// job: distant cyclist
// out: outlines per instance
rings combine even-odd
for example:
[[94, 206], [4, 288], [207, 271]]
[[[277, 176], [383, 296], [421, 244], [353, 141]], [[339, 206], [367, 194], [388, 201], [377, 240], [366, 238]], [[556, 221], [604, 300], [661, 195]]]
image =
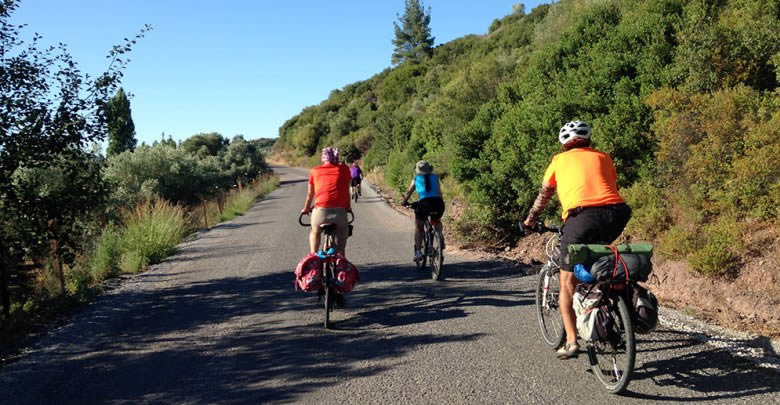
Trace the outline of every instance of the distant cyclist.
[[357, 162], [353, 162], [350, 169], [351, 179], [351, 183], [352, 187], [356, 187], [360, 197], [362, 195], [361, 190], [361, 185], [363, 177], [363, 173]]
[[442, 232], [442, 228], [441, 219], [445, 210], [445, 206], [442, 196], [438, 175], [433, 173], [433, 166], [426, 161], [422, 160], [416, 163], [415, 172], [415, 176], [404, 196], [403, 203], [407, 204], [410, 197], [415, 190], [418, 194], [419, 200], [415, 210], [415, 219], [416, 225], [414, 239], [415, 261], [422, 260], [424, 256], [422, 252], [422, 244], [424, 224], [429, 216], [437, 232]]
[[[302, 213], [307, 214], [311, 213], [311, 228], [309, 240], [311, 253], [315, 253], [320, 245], [321, 231], [320, 225], [324, 223], [336, 223], [335, 237], [339, 252], [345, 252], [348, 233], [347, 211], [351, 210], [349, 191], [349, 187], [351, 179], [349, 168], [344, 164], [339, 164], [338, 149], [328, 147], [323, 149], [321, 159], [323, 164], [314, 168], [310, 171], [308, 190]], [[314, 200], [314, 210], [310, 207]]]
[[591, 129], [584, 121], [574, 121], [566, 124], [559, 130], [559, 140], [565, 151], [555, 156], [544, 174], [541, 190], [523, 224], [529, 228], [533, 228], [537, 218], [542, 212], [556, 190], [562, 206], [564, 224], [560, 247], [559, 263], [561, 268], [559, 304], [567, 337], [565, 345], [558, 350], [558, 355], [563, 358], [577, 356], [579, 349], [577, 342], [575, 314], [572, 305], [572, 297], [577, 281], [572, 271], [573, 266], [569, 260], [567, 246], [571, 244], [586, 243], [611, 243], [621, 234], [631, 216], [631, 210], [618, 192], [616, 170], [612, 160], [607, 154], [590, 148]]

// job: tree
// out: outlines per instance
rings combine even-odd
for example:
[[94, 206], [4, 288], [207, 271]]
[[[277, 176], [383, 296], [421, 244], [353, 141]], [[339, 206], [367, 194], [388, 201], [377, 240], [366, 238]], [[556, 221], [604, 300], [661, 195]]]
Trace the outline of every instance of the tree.
[[135, 138], [135, 129], [131, 114], [130, 103], [122, 87], [120, 87], [116, 94], [106, 105], [106, 116], [108, 123], [108, 132], [109, 144], [107, 150], [107, 155], [112, 156], [127, 150], [133, 150], [137, 142]]
[[9, 24], [10, 16], [17, 6], [14, 0], [0, 0], [0, 106], [0, 209], [0, 293], [4, 316], [9, 316], [10, 300], [8, 292], [8, 269], [16, 266], [22, 258], [30, 255], [33, 249], [45, 246], [46, 242], [61, 235], [58, 231], [67, 229], [79, 210], [78, 197], [65, 204], [50, 204], [52, 194], [41, 194], [50, 188], [41, 183], [40, 193], [23, 186], [27, 179], [40, 179], [40, 170], [61, 167], [67, 190], [74, 195], [84, 192], [84, 187], [100, 186], [99, 170], [82, 170], [91, 164], [85, 157], [84, 149], [91, 143], [103, 140], [107, 131], [107, 103], [117, 88], [127, 61], [124, 56], [149, 27], [145, 26], [138, 35], [112, 48], [108, 56], [110, 63], [106, 71], [95, 78], [81, 74], [65, 44], [39, 49], [40, 35], [35, 35], [28, 43], [23, 39], [22, 26]]
[[195, 154], [201, 157], [210, 156], [216, 156], [228, 146], [229, 140], [218, 133], [213, 132], [211, 133], [199, 133], [185, 140], [181, 145], [184, 150], [190, 153]]
[[225, 176], [231, 179], [240, 189], [247, 181], [256, 177], [266, 168], [263, 156], [258, 150], [254, 143], [248, 142], [240, 135], [236, 135], [228, 147], [222, 157], [223, 172]]
[[395, 47], [391, 60], [392, 64], [397, 64], [406, 60], [419, 60], [425, 57], [430, 57], [433, 52], [434, 37], [431, 36], [430, 27], [430, 6], [426, 11], [423, 7], [421, 0], [406, 0], [405, 5], [405, 11], [403, 16], [398, 15], [398, 22], [393, 22], [395, 37], [392, 42]]

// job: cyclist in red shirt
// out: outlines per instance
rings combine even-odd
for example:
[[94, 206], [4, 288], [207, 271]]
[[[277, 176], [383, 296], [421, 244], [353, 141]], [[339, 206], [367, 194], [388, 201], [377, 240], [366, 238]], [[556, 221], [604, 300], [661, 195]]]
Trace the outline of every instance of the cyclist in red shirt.
[[[314, 168], [310, 171], [308, 190], [302, 213], [307, 215], [311, 213], [311, 229], [309, 239], [311, 253], [316, 253], [320, 244], [321, 232], [320, 225], [324, 223], [336, 223], [335, 237], [337, 246], [336, 252], [345, 252], [348, 233], [347, 211], [351, 211], [349, 189], [352, 178], [348, 167], [344, 164], [339, 164], [338, 149], [329, 147], [323, 149], [321, 159], [323, 164]], [[314, 209], [310, 208], [314, 200]]]
[[529, 228], [534, 228], [537, 216], [542, 212], [556, 190], [562, 206], [564, 224], [558, 252], [558, 260], [561, 270], [559, 304], [566, 333], [566, 344], [558, 350], [558, 355], [563, 358], [575, 357], [578, 353], [579, 349], [576, 338], [576, 319], [572, 303], [572, 296], [578, 281], [574, 276], [573, 267], [569, 260], [567, 246], [571, 244], [588, 243], [608, 244], [614, 241], [622, 232], [631, 216], [631, 210], [618, 192], [616, 170], [612, 160], [607, 154], [590, 148], [591, 129], [584, 121], [572, 121], [560, 128], [559, 136], [564, 152], [555, 156], [546, 171], [543, 179], [542, 188], [523, 225]]

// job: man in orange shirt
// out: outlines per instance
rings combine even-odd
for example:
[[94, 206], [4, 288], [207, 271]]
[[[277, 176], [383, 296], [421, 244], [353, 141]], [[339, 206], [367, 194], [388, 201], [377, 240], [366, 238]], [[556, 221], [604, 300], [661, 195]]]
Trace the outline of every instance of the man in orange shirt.
[[[349, 191], [350, 183], [352, 179], [349, 168], [344, 164], [339, 164], [338, 149], [328, 147], [323, 149], [321, 159], [323, 164], [312, 169], [309, 178], [308, 191], [302, 213], [307, 214], [311, 213], [311, 228], [309, 240], [311, 253], [316, 253], [320, 244], [321, 232], [320, 225], [324, 223], [336, 223], [335, 237], [337, 246], [336, 252], [344, 252], [348, 235], [347, 211], [351, 211]], [[313, 200], [315, 202], [313, 212], [311, 206]]]
[[558, 260], [561, 268], [559, 304], [567, 337], [566, 344], [558, 350], [558, 355], [563, 358], [573, 357], [578, 354], [579, 348], [576, 338], [576, 319], [572, 304], [572, 296], [577, 283], [569, 260], [567, 247], [571, 244], [588, 243], [611, 243], [620, 235], [631, 217], [631, 210], [618, 192], [616, 170], [611, 158], [607, 154], [590, 148], [590, 129], [586, 123], [581, 121], [573, 121], [563, 126], [559, 133], [559, 139], [565, 151], [555, 156], [545, 173], [541, 190], [523, 225], [529, 228], [534, 228], [537, 216], [543, 211], [556, 189], [562, 206], [564, 224]]

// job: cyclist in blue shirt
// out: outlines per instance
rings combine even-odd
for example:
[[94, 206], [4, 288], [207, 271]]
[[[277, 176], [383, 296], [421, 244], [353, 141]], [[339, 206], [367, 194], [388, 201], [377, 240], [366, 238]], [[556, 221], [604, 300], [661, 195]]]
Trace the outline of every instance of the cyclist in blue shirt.
[[438, 175], [433, 173], [433, 166], [426, 161], [422, 160], [416, 163], [415, 172], [415, 176], [410, 185], [403, 199], [405, 205], [413, 192], [417, 192], [419, 199], [415, 211], [416, 228], [414, 237], [415, 261], [421, 260], [424, 256], [421, 250], [423, 235], [424, 223], [430, 217], [436, 231], [442, 233], [442, 226], [441, 219], [444, 213], [445, 207], [441, 192]]

